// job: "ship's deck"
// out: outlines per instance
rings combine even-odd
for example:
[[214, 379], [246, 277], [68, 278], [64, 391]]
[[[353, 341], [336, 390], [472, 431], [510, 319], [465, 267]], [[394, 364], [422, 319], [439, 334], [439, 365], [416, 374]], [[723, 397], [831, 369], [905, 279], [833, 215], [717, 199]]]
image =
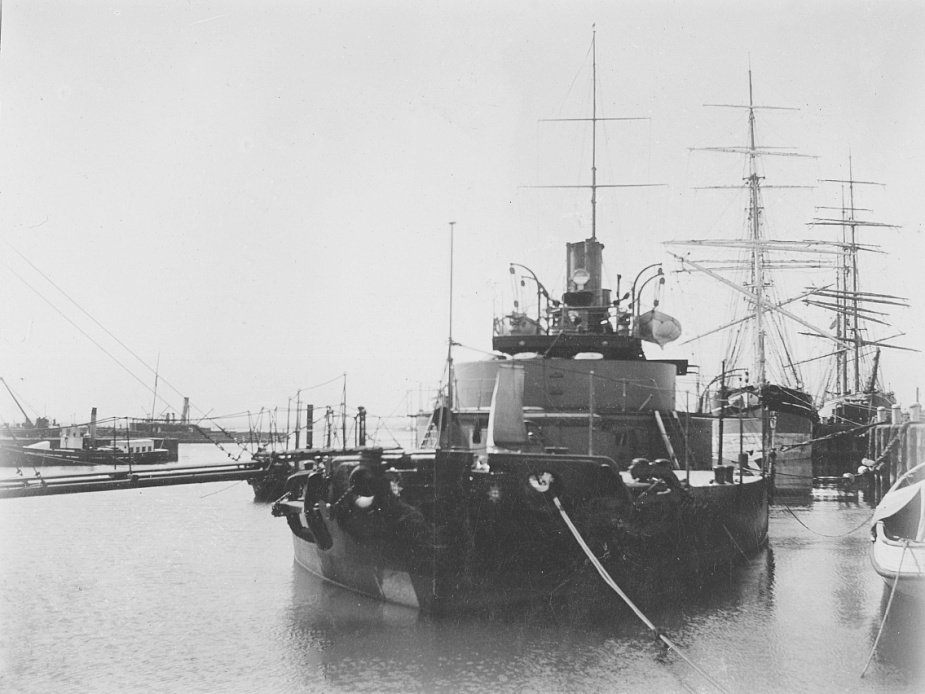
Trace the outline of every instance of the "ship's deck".
[[[731, 487], [740, 483], [740, 478], [738, 470], [734, 471], [733, 476], [734, 482], [727, 482], [721, 485], [716, 483], [713, 471], [695, 470], [688, 472], [684, 470], [673, 470], [680, 481], [684, 484], [689, 480], [690, 487], [698, 488], [703, 487]], [[741, 483], [746, 484], [753, 484], [763, 480], [762, 476], [756, 472], [742, 474]], [[633, 479], [629, 472], [620, 472], [623, 481], [630, 487], [648, 486], [648, 483], [641, 483]]]

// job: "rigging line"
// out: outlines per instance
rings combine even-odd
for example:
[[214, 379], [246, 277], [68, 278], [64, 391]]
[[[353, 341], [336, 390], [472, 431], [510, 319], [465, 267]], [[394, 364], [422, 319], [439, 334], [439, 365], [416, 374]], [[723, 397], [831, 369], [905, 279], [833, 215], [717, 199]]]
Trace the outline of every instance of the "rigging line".
[[223, 492], [239, 484], [245, 480], [239, 480], [229, 485], [216, 491], [203, 495], [199, 497], [201, 499]]
[[[33, 269], [75, 306], [95, 324], [153, 373], [157, 371], [151, 367], [96, 319], [65, 291], [57, 284], [37, 267], [23, 254], [6, 240], [2, 241], [18, 255]], [[51, 305], [50, 301], [42, 296], [43, 299]], [[33, 291], [39, 292], [33, 288]]]
[[[488, 351], [473, 347], [454, 341], [454, 346], [469, 350], [475, 352], [496, 358], [500, 356], [498, 352], [494, 351]], [[507, 360], [512, 359], [507, 355], [503, 355], [503, 359]]]
[[781, 503], [794, 518], [805, 528], [814, 534], [822, 537], [831, 538], [841, 538], [852, 534], [869, 523], [874, 514], [875, 510], [872, 510], [869, 516], [860, 524], [851, 530], [844, 533], [836, 534], [830, 534], [822, 533], [812, 529], [803, 522], [786, 503], [778, 499], [775, 503]]
[[153, 389], [135, 374], [130, 369], [85, 331], [53, 304], [37, 290], [26, 280], [9, 266], [8, 264], [4, 263], [7, 269], [35, 293], [39, 297], [95, 345], [121, 367], [144, 387], [149, 391], [153, 392]]
[[303, 391], [312, 390], [342, 379], [344, 374], [341, 373], [329, 380], [319, 384], [312, 386], [304, 388], [300, 388], [299, 391]]
[[[50, 278], [37, 267], [24, 255], [7, 241], [2, 241], [25, 261], [32, 268], [56, 289], [95, 324], [117, 343], [151, 372], [156, 374], [157, 370], [152, 368], [147, 363], [81, 306]], [[48, 299], [12, 270], [8, 264], [4, 263], [5, 266], [25, 283], [41, 298], [45, 301], [83, 334], [107, 354], [115, 360], [113, 356], [81, 329]], [[163, 382], [178, 395], [182, 396], [181, 392], [166, 380], [162, 378]], [[165, 404], [171, 407], [174, 406], [162, 397], [159, 399]], [[117, 360], [123, 368], [128, 369]], [[136, 375], [136, 379], [140, 381]]]
[[778, 333], [780, 340], [780, 344], [784, 354], [784, 370], [790, 369], [796, 384], [802, 384], [803, 380], [802, 375], [793, 360], [792, 350], [784, 331], [783, 321], [780, 316], [774, 314], [771, 319]]
[[563, 100], [560, 105], [559, 112], [561, 114], [564, 105], [568, 99], [579, 77], [584, 71], [586, 69], [585, 64], [593, 49], [594, 42], [593, 39], [580, 66], [576, 72]]
[[385, 430], [392, 439], [396, 446], [400, 448], [402, 447], [402, 445], [394, 434], [390, 429], [385, 423], [383, 418], [379, 417], [379, 425], [374, 433], [373, 439], [377, 441], [378, 432], [380, 428], [384, 428]]

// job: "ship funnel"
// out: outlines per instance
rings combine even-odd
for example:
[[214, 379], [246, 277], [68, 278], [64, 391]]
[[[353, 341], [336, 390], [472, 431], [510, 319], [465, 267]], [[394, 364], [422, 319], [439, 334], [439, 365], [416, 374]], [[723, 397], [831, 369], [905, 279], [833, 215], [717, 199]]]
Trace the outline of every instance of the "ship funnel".
[[97, 410], [94, 406], [91, 410], [91, 415], [89, 429], [89, 443], [90, 447], [95, 447], [96, 443]]
[[611, 290], [602, 286], [602, 252], [605, 246], [595, 239], [587, 239], [586, 241], [567, 244], [567, 260], [568, 294], [575, 292], [580, 294], [587, 293], [586, 297], [581, 305], [609, 306], [611, 301]]
[[181, 424], [189, 424], [189, 397], [184, 397], [183, 409], [181, 416]]
[[488, 452], [497, 452], [501, 450], [518, 451], [526, 447], [528, 442], [523, 413], [524, 368], [521, 364], [503, 363], [498, 368], [489, 417], [487, 447]]

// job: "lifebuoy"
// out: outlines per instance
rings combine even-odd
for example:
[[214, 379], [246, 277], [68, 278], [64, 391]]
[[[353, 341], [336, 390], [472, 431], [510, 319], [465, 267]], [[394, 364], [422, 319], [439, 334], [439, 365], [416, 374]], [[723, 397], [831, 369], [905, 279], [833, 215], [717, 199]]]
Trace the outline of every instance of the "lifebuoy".
[[348, 480], [348, 488], [353, 504], [357, 509], [366, 510], [378, 505], [378, 496], [381, 491], [382, 481], [372, 470], [364, 466], [358, 466], [351, 471]]

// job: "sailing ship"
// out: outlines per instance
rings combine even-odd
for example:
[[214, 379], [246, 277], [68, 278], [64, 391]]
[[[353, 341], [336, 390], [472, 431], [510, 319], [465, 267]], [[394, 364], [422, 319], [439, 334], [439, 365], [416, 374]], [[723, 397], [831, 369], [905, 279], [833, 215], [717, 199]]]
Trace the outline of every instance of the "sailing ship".
[[821, 420], [814, 435], [820, 441], [814, 448], [814, 474], [816, 478], [835, 477], [854, 472], [868, 452], [864, 426], [874, 421], [880, 408], [890, 410], [896, 401], [892, 393], [883, 388], [880, 366], [881, 349], [909, 349], [888, 343], [902, 333], [882, 339], [874, 339], [869, 332], [872, 325], [888, 326], [886, 307], [909, 307], [906, 298], [893, 295], [864, 291], [860, 278], [860, 253], [878, 252], [878, 246], [858, 243], [857, 233], [860, 228], [897, 228], [893, 225], [857, 217], [861, 210], [855, 206], [855, 187], [861, 185], [880, 185], [874, 182], [854, 180], [852, 162], [849, 156], [849, 175], [847, 179], [823, 179], [824, 182], [841, 184], [843, 193], [840, 218], [815, 218], [811, 226], [834, 226], [840, 229], [840, 238], [833, 244], [840, 250], [835, 287], [816, 290], [805, 302], [834, 314], [834, 328], [841, 343], [834, 353], [823, 355], [831, 364], [823, 388], [819, 412]]
[[[643, 282], [615, 301], [602, 279], [602, 243], [597, 237], [596, 208], [598, 185], [593, 154], [591, 184], [591, 238], [566, 245], [567, 286], [558, 299], [552, 299], [537, 277], [538, 305], [536, 319], [517, 309], [494, 322], [494, 358], [468, 363], [454, 363], [451, 299], [446, 386], [432, 415], [423, 446], [410, 452], [361, 446], [341, 451], [316, 451], [299, 461], [300, 470], [289, 478], [287, 494], [273, 505], [274, 515], [285, 517], [291, 530], [297, 563], [327, 580], [368, 596], [432, 612], [453, 612], [567, 594], [587, 569], [588, 556], [568, 532], [571, 525], [614, 578], [637, 597], [755, 551], [767, 541], [769, 481], [761, 471], [711, 465], [709, 426], [702, 424], [699, 443], [695, 443], [693, 418], [675, 411], [675, 378], [687, 368], [686, 362], [646, 359], [643, 340], [661, 344], [679, 337], [680, 323], [657, 310], [641, 311]], [[590, 120], [594, 148], [598, 123], [596, 94]], [[593, 89], [597, 90], [595, 45], [592, 39]], [[452, 223], [450, 281], [452, 287]]]
[[[722, 363], [718, 389], [712, 395], [712, 410], [718, 415], [714, 438], [718, 459], [738, 450], [740, 464], [759, 465], [771, 471], [775, 490], [788, 494], [808, 493], [813, 485], [811, 442], [818, 415], [811, 396], [806, 392], [781, 321], [783, 317], [795, 321], [813, 332], [845, 345], [844, 341], [812, 325], [784, 307], [788, 302], [777, 299], [771, 271], [783, 266], [779, 254], [831, 252], [815, 242], [768, 239], [764, 221], [763, 179], [758, 170], [758, 160], [765, 156], [802, 156], [782, 148], [759, 146], [756, 139], [756, 111], [767, 107], [754, 105], [751, 70], [749, 72], [749, 100], [747, 105], [722, 105], [745, 110], [749, 119], [746, 146], [705, 147], [706, 151], [744, 155], [748, 164], [744, 186], [732, 186], [746, 192], [749, 204], [745, 232], [740, 239], [672, 241], [668, 244], [735, 250], [739, 256], [716, 263], [671, 253], [686, 268], [691, 268], [729, 287], [743, 298], [738, 307], [742, 312], [722, 328], [729, 329], [726, 356]], [[816, 260], [787, 260], [787, 267], [821, 267]], [[728, 376], [738, 376], [739, 386], [726, 387]], [[737, 271], [736, 281], [721, 274], [726, 269]], [[768, 357], [777, 354], [778, 361], [773, 365]]]

